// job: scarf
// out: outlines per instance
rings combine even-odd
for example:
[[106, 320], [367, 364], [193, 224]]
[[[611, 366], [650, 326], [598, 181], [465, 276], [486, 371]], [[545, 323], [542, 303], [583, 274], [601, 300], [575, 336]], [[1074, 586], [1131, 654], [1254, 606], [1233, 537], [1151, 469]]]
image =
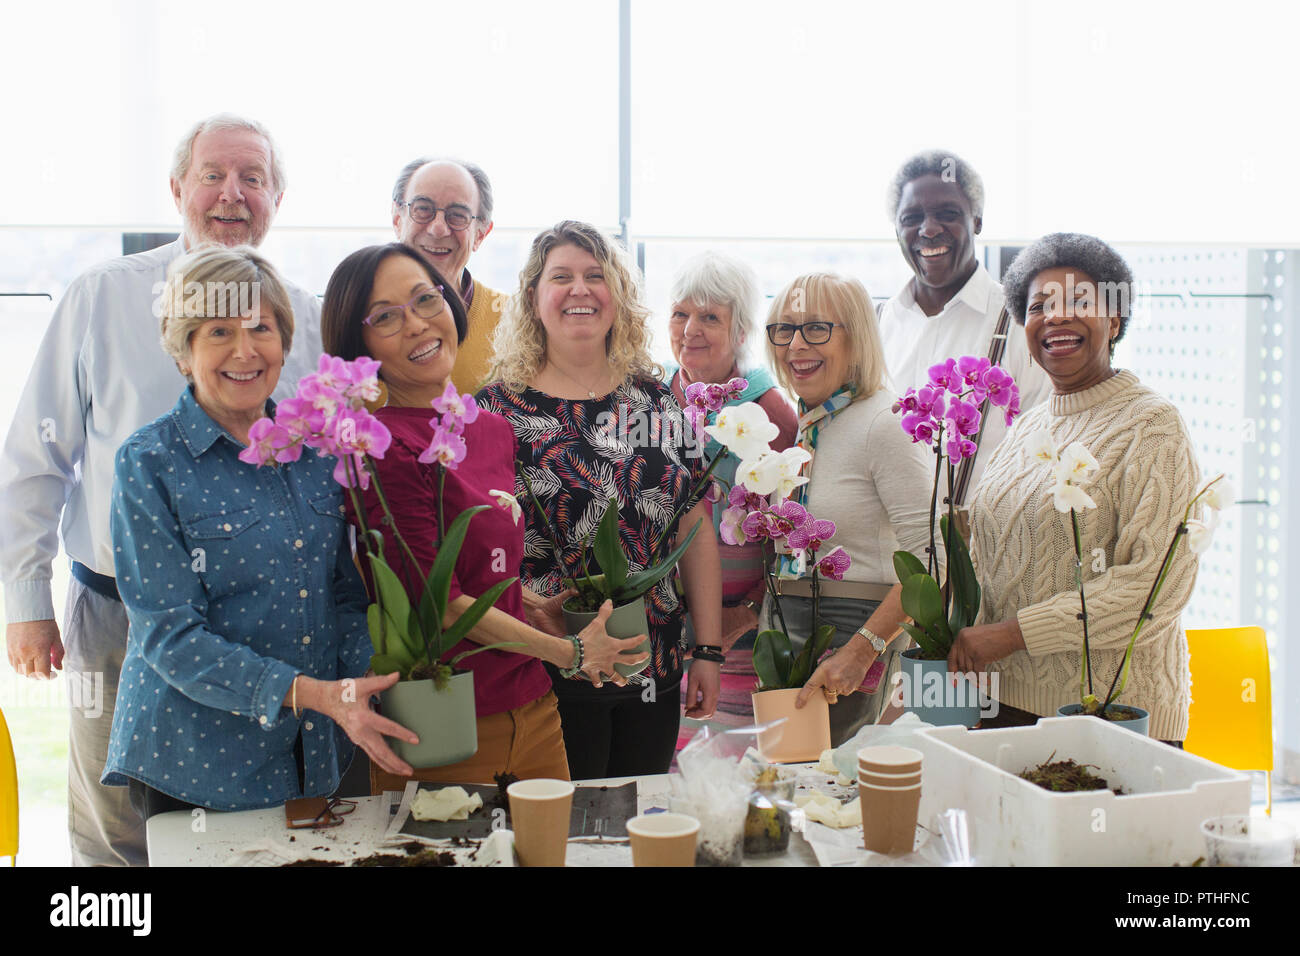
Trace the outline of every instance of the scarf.
[[[826, 400], [813, 408], [807, 408], [801, 399], [798, 406], [800, 415], [796, 444], [809, 453], [810, 457], [801, 467], [800, 475], [810, 477], [814, 462], [819, 433], [836, 415], [851, 404], [856, 394], [856, 389], [851, 385], [843, 385]], [[793, 555], [778, 555], [778, 576], [784, 578], [799, 578], [808, 574], [808, 570], [799, 568]], [[808, 482], [795, 489], [790, 499], [805, 506]]]

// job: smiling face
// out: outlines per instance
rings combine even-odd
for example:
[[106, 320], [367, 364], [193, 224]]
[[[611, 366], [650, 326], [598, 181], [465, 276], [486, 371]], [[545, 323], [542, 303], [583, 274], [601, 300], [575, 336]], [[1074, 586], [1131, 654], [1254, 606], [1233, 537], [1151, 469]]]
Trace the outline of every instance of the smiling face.
[[432, 221], [422, 224], [411, 219], [409, 206], [395, 207], [393, 221], [398, 240], [416, 248], [433, 267], [453, 285], [452, 291], [459, 293], [464, 269], [470, 257], [491, 229], [491, 224], [474, 218], [466, 229], [457, 231], [447, 228], [444, 210], [449, 205], [462, 206], [472, 217], [479, 214], [479, 194], [472, 177], [459, 164], [439, 161], [426, 164], [411, 177], [404, 198], [408, 203], [420, 198], [432, 201], [438, 210]]
[[548, 353], [564, 354], [579, 349], [594, 347], [597, 342], [604, 344], [614, 322], [615, 310], [602, 266], [593, 254], [575, 245], [558, 245], [547, 254], [536, 288], [529, 290], [535, 311], [546, 332]]
[[256, 325], [250, 317], [208, 319], [190, 336], [188, 366], [194, 382], [195, 399], [210, 417], [237, 437], [243, 438], [252, 422], [263, 415], [265, 403], [277, 386], [284, 360], [283, 344], [277, 321], [271, 307], [263, 305]]
[[1037, 274], [1028, 286], [1025, 331], [1028, 348], [1033, 359], [1041, 365], [1052, 381], [1056, 392], [1062, 394], [1080, 391], [1098, 384], [1111, 376], [1110, 353], [1111, 340], [1120, 331], [1120, 317], [1099, 297], [1095, 281], [1087, 274], [1069, 267], [1056, 267]]
[[902, 191], [895, 221], [896, 234], [905, 258], [912, 269], [918, 286], [950, 296], [960, 290], [976, 268], [973, 238], [982, 229], [982, 220], [973, 217], [969, 200], [957, 182], [944, 180], [938, 175], [926, 174], [907, 183]]
[[206, 242], [215, 242], [228, 247], [244, 244], [259, 246], [266, 234], [282, 199], [271, 181], [271, 149], [265, 138], [248, 129], [227, 129], [201, 133], [193, 140], [190, 166], [182, 180], [170, 180], [174, 200], [183, 217], [186, 246], [191, 250]]
[[732, 340], [732, 310], [730, 306], [707, 303], [699, 304], [692, 301], [680, 301], [672, 305], [669, 324], [670, 345], [675, 361], [681, 366], [688, 382], [722, 382], [728, 378], [734, 364], [736, 343]]
[[[390, 405], [410, 407], [425, 405], [443, 393], [454, 366], [457, 350], [457, 336], [454, 318], [450, 308], [444, 305], [443, 309], [431, 319], [420, 318], [413, 310], [406, 310], [400, 332], [384, 337], [368, 324], [363, 327], [363, 343], [370, 356], [381, 363], [380, 376], [387, 386]], [[387, 307], [402, 307], [421, 291], [433, 289], [431, 277], [422, 265], [406, 255], [394, 254], [384, 259], [376, 270], [373, 287], [365, 311], [367, 317]]]
[[[776, 360], [784, 365], [792, 388], [808, 409], [827, 400], [832, 394], [849, 380], [850, 353], [847, 330], [836, 316], [824, 308], [816, 308], [811, 311], [796, 311], [789, 308], [796, 297], [792, 294], [784, 304], [779, 322], [797, 324], [818, 321], [834, 323], [829, 340], [821, 344], [811, 345], [807, 343], [801, 330], [795, 333], [791, 342], [784, 346], [773, 346]], [[804, 291], [796, 288], [796, 294]]]

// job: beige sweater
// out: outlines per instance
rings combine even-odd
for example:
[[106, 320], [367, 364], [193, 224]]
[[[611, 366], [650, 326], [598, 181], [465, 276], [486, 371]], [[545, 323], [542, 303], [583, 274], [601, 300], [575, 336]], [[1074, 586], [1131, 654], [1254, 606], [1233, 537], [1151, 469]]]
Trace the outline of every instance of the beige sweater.
[[[1041, 715], [1054, 716], [1059, 706], [1079, 702], [1082, 635], [1069, 513], [1057, 512], [1051, 500], [1051, 467], [1031, 457], [1025, 449], [1027, 436], [1044, 426], [1053, 434], [1058, 451], [1073, 441], [1082, 441], [1101, 465], [1097, 476], [1085, 489], [1098, 506], [1079, 515], [1095, 692], [1102, 697], [1116, 670], [1169, 543], [1198, 484], [1199, 472], [1185, 424], [1173, 405], [1125, 370], [1090, 390], [1057, 396], [1025, 413], [990, 460], [971, 503], [972, 553], [982, 591], [980, 624], [1017, 618], [1027, 647], [999, 661], [997, 696], [1001, 702]], [[1136, 644], [1128, 684], [1120, 701], [1150, 710], [1150, 737], [1182, 741], [1187, 731], [1190, 680], [1186, 640], [1179, 616], [1192, 593], [1198, 562], [1182, 540], [1149, 621]]]

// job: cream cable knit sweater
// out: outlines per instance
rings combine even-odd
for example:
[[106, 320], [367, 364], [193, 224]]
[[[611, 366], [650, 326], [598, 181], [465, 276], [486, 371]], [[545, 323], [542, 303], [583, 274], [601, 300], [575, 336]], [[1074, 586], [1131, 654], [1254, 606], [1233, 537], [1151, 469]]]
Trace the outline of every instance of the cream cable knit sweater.
[[[1018, 618], [1026, 647], [997, 663], [999, 701], [1040, 715], [1054, 716], [1059, 706], [1079, 701], [1082, 636], [1069, 514], [1056, 511], [1051, 498], [1051, 467], [1029, 456], [1024, 440], [1040, 427], [1050, 430], [1058, 450], [1078, 440], [1096, 457], [1101, 469], [1086, 490], [1098, 506], [1079, 515], [1095, 692], [1101, 697], [1113, 676], [1173, 534], [1200, 480], [1186, 425], [1173, 405], [1125, 370], [1078, 394], [1058, 395], [1025, 413], [991, 458], [972, 501], [972, 553], [982, 591], [980, 624]], [[1121, 701], [1150, 710], [1150, 737], [1182, 741], [1187, 731], [1190, 680], [1186, 640], [1179, 616], [1191, 596], [1198, 561], [1182, 541], [1149, 621], [1135, 646], [1128, 684]]]

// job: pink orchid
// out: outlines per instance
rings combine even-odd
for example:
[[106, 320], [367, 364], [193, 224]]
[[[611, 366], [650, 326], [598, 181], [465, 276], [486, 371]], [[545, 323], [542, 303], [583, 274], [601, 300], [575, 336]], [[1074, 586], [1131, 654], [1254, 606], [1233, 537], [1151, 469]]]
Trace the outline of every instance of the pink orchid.
[[961, 393], [963, 384], [961, 375], [957, 372], [957, 359], [949, 358], [945, 362], [931, 366], [927, 373], [930, 383], [951, 392], [956, 395]]
[[952, 422], [953, 428], [961, 435], [965, 436], [977, 434], [980, 428], [981, 416], [978, 407], [960, 398], [956, 398], [950, 403], [944, 417]]
[[1014, 379], [1008, 372], [999, 366], [993, 366], [984, 373], [982, 380], [982, 386], [990, 404], [1000, 407], [1006, 407], [1010, 401], [1015, 387]]
[[277, 405], [275, 421], [292, 436], [299, 438], [305, 438], [324, 430], [326, 416], [309, 401], [295, 396], [285, 400]]
[[787, 536], [787, 544], [794, 550], [808, 550], [814, 553], [820, 549], [823, 543], [834, 535], [836, 531], [836, 526], [832, 521], [825, 519], [816, 519], [810, 515], [806, 521]]
[[766, 540], [770, 538], [770, 531], [766, 516], [763, 512], [752, 511], [748, 513], [741, 523], [741, 527], [746, 543]]
[[959, 435], [953, 435], [945, 442], [947, 454], [951, 463], [956, 464], [966, 458], [974, 457], [977, 450], [976, 444], [972, 441]]
[[930, 386], [924, 386], [916, 392], [917, 402], [917, 411], [923, 414], [938, 418], [943, 416], [945, 408], [945, 392], [942, 387]]
[[1014, 420], [1021, 412], [1019, 390], [1015, 386], [1011, 386], [1011, 396], [1005, 409], [1005, 422], [1008, 428], [1009, 428]]
[[356, 486], [363, 490], [369, 487], [370, 477], [365, 465], [363, 456], [354, 454], [339, 457], [333, 473], [334, 480], [346, 488], [353, 487], [352, 477], [349, 473], [347, 465], [350, 458], [357, 478]]
[[453, 383], [448, 381], [443, 395], [432, 400], [432, 407], [441, 415], [441, 421], [431, 420], [430, 424], [436, 429], [439, 425], [456, 434], [462, 434], [464, 425], [474, 422], [477, 418], [480, 410], [472, 395], [458, 393]]
[[716, 503], [722, 500], [723, 496], [723, 488], [720, 482], [711, 479], [705, 492], [705, 498], [711, 503]]
[[337, 418], [336, 439], [340, 453], [365, 454], [377, 459], [381, 459], [391, 444], [391, 433], [378, 419], [363, 409], [343, 411]]
[[932, 441], [935, 429], [934, 421], [929, 416], [914, 412], [904, 415], [902, 419], [903, 430], [912, 437], [913, 443], [922, 442], [927, 444]]
[[746, 509], [739, 507], [730, 507], [725, 509], [721, 517], [719, 531], [722, 540], [725, 544], [736, 546], [745, 544], [746, 540], [742, 525], [749, 513]]
[[747, 490], [743, 484], [738, 483], [731, 488], [728, 494], [728, 504], [734, 507], [741, 507], [747, 511], [766, 511], [768, 507], [767, 498]]
[[423, 463], [436, 463], [450, 470], [456, 470], [458, 463], [465, 458], [468, 449], [462, 436], [443, 428], [435, 427], [430, 446], [416, 459]]
[[816, 566], [819, 574], [834, 580], [842, 580], [844, 575], [851, 563], [851, 558], [842, 547], [837, 546], [818, 561]]
[[748, 380], [742, 377], [734, 377], [726, 383], [725, 388], [728, 399], [733, 399], [737, 398], [747, 389], [749, 384]]
[[772, 539], [787, 537], [793, 531], [807, 521], [810, 513], [801, 505], [788, 499], [770, 508], [768, 514], [768, 525]]
[[249, 440], [248, 446], [239, 453], [238, 457], [241, 461], [258, 466], [264, 465], [274, 457], [276, 431], [284, 432], [282, 428], [269, 418], [262, 418], [253, 423], [249, 430], [248, 436]]
[[988, 357], [964, 356], [956, 360], [956, 369], [966, 386], [980, 386], [983, 376], [991, 366]]

